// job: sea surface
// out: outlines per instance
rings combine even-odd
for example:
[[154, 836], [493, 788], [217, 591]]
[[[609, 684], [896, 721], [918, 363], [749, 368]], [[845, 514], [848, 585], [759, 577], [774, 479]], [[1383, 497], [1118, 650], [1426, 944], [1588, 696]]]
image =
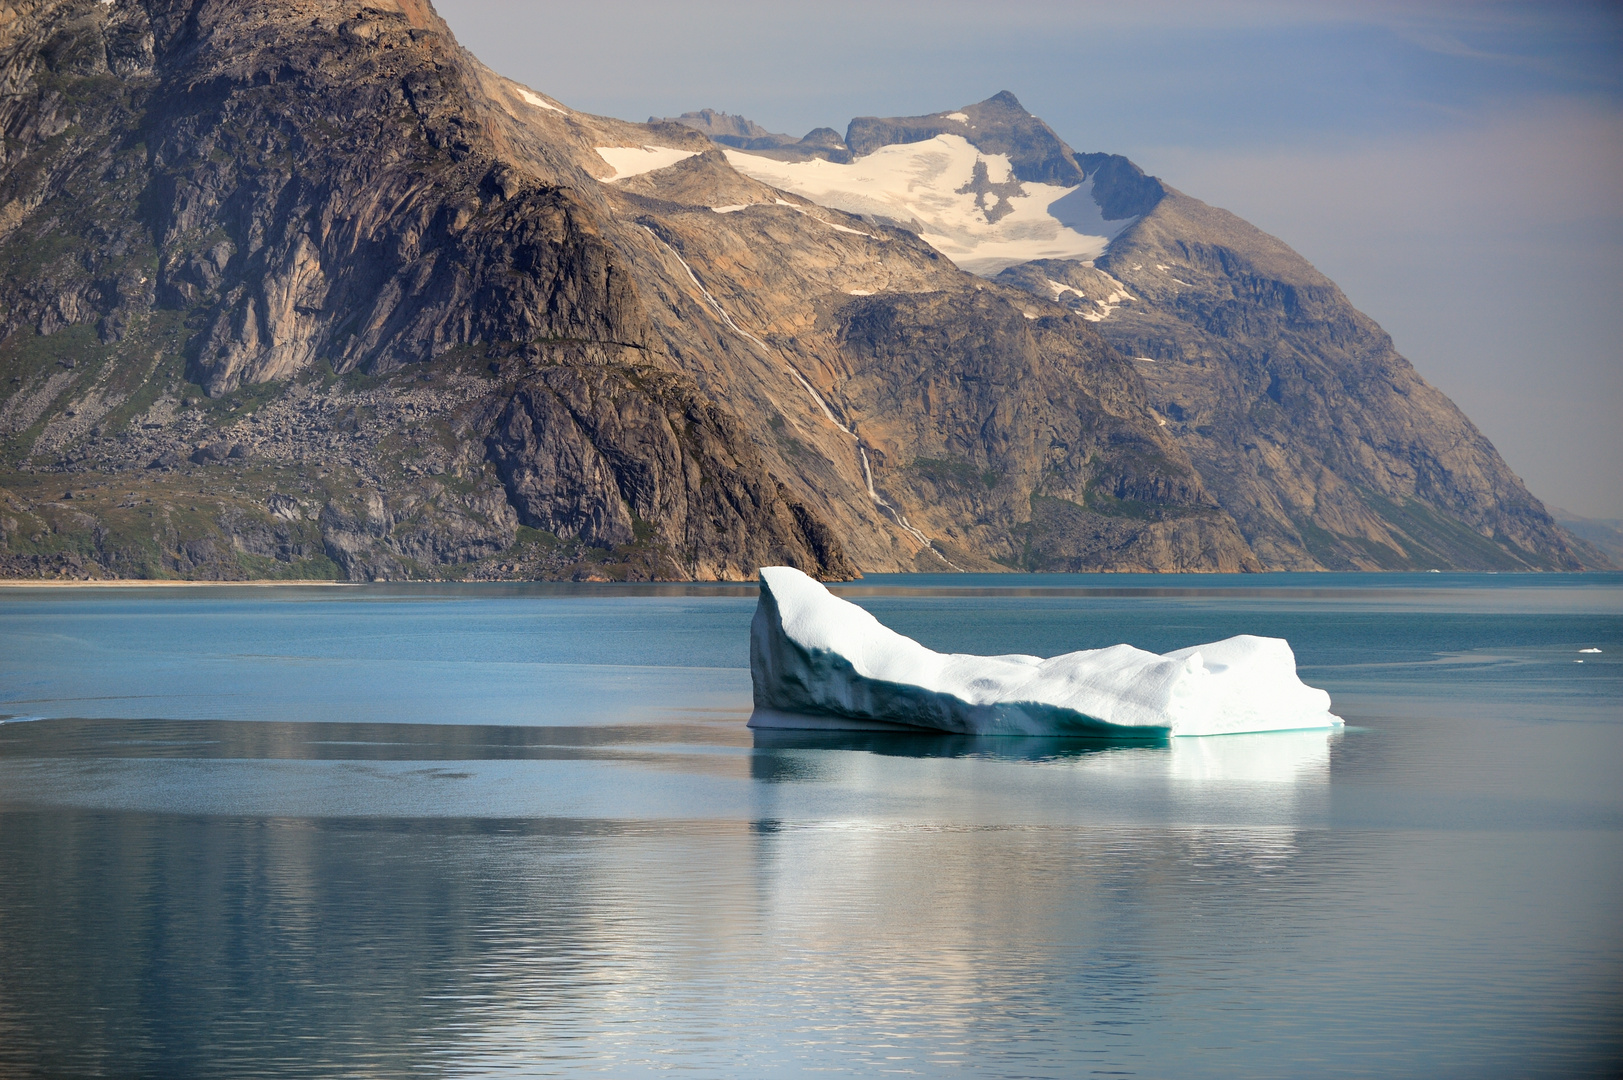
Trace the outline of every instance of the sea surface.
[[1259, 575], [1255, 576], [876, 576], [835, 590], [936, 650], [1049, 654], [1126, 642], [1160, 652], [1244, 632], [1287, 637], [1308, 683], [1328, 689], [1347, 729], [1125, 744], [1080, 740], [749, 731], [751, 586], [427, 586], [0, 589], [0, 1076], [337, 1076], [1572, 1077], [1623, 1073], [1623, 575]]

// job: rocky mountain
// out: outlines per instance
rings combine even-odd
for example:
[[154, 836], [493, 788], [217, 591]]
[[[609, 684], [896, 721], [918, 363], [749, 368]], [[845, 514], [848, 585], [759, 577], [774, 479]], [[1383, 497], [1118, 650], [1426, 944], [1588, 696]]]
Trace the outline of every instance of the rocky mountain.
[[[5, 575], [409, 578], [748, 578], [761, 563], [788, 563], [825, 578], [901, 568], [1235, 570], [1280, 565], [1577, 564], [1573, 548], [1465, 420], [1392, 354], [1369, 352], [1379, 331], [1340, 298], [1235, 245], [1206, 254], [1218, 300], [1167, 304], [1137, 279], [1151, 235], [1206, 251], [1171, 213], [1183, 199], [1119, 159], [1073, 154], [1006, 95], [937, 120], [987, 125], [982, 137], [881, 120], [791, 141], [715, 112], [641, 125], [584, 114], [483, 68], [421, 0], [14, 0], [0, 12], [0, 566]], [[907, 148], [941, 139], [964, 190], [913, 213], [894, 198], [852, 214], [766, 169], [932, 166]], [[1130, 312], [1141, 335], [1168, 318], [1187, 369], [1214, 369], [1200, 392], [1160, 381], [1175, 352], [1122, 334]], [[1299, 435], [1350, 399], [1360, 403], [1359, 435], [1302, 451]], [[1254, 390], [1281, 412], [1247, 436], [1237, 403]], [[1290, 347], [1255, 355], [1257, 340], [1289, 334]], [[1131, 299], [1097, 295], [1101, 273]]]
[[772, 472], [735, 420], [668, 359], [595, 209], [564, 188], [506, 166], [469, 61], [427, 6], [120, 2], [6, 7], [3, 33], [4, 235], [0, 242], [0, 369], [9, 386], [0, 416], [6, 456], [0, 524], [10, 574], [402, 577], [434, 574], [737, 577], [780, 557], [835, 577], [853, 572], [836, 534]]
[[1219, 505], [1236, 521], [1253, 553], [1269, 569], [1549, 569], [1605, 564], [1604, 555], [1562, 530], [1457, 407], [1416, 373], [1382, 330], [1296, 252], [1233, 215], [1177, 192], [1117, 155], [1077, 154], [1006, 92], [977, 105], [924, 117], [853, 120], [845, 140], [855, 158], [848, 166], [728, 151], [738, 170], [832, 207], [911, 228], [963, 266], [1077, 313], [1135, 365], [1158, 422], [1188, 456]]

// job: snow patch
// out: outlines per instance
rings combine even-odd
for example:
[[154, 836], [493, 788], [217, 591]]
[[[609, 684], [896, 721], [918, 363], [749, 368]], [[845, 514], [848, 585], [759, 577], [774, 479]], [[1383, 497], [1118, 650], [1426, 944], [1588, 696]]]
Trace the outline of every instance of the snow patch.
[[894, 725], [971, 734], [1191, 736], [1337, 727], [1328, 693], [1300, 683], [1290, 645], [1282, 639], [1244, 635], [1159, 655], [1125, 645], [1075, 652], [1048, 659], [1024, 655], [986, 656], [937, 653], [882, 625], [870, 613], [829, 593], [822, 585], [791, 567], [762, 568], [761, 593], [751, 630], [751, 668], [756, 711], [750, 722], [755, 727], [868, 727]]
[[944, 119], [967, 124], [969, 120], [968, 114], [961, 112], [955, 112], [944, 115]]
[[[1021, 182], [1015, 193], [981, 197], [974, 193], [976, 165], [985, 166], [987, 182], [999, 186], [1014, 182], [1012, 164], [1007, 155], [981, 153], [961, 135], [944, 134], [919, 143], [886, 146], [845, 165], [819, 158], [802, 161], [782, 161], [733, 149], [724, 150], [731, 165], [746, 175], [819, 204], [860, 216], [872, 216], [902, 223], [962, 268], [989, 277], [1007, 266], [1040, 258], [1090, 260], [1102, 254], [1109, 242], [1138, 219], [1105, 220], [1092, 194], [1092, 179], [1075, 187]], [[988, 221], [990, 207], [1008, 208], [994, 221]]]
[[828, 221], [810, 212], [804, 207], [780, 198], [775, 200], [776, 205], [784, 206], [817, 222], [837, 231], [877, 240], [879, 238], [872, 234]]
[[567, 116], [569, 111], [548, 101], [523, 86], [515, 86], [516, 92], [520, 98], [530, 105], [562, 114]]
[[746, 209], [753, 204], [732, 204], [721, 206], [714, 206], [710, 208], [713, 212], [720, 214], [735, 213]]
[[1122, 287], [1120, 282], [1116, 281], [1117, 288], [1112, 290], [1110, 294], [1102, 300], [1094, 300], [1095, 305], [1101, 310], [1095, 313], [1083, 313], [1083, 318], [1089, 321], [1098, 322], [1110, 316], [1123, 301], [1134, 301], [1138, 298], [1133, 296]]
[[878, 239], [872, 234], [868, 233], [819, 218], [814, 219], [834, 230], [845, 233], [865, 237], [871, 239]]
[[604, 178], [604, 182], [613, 182], [671, 166], [697, 155], [696, 151], [657, 146], [636, 147], [595, 147], [596, 152], [615, 170], [615, 175]]

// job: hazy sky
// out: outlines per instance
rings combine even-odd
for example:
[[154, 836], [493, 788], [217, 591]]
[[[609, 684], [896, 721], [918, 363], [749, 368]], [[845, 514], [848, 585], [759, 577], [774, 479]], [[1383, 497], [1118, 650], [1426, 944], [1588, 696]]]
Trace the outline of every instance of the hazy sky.
[[1007, 88], [1078, 150], [1120, 152], [1186, 193], [1237, 213], [1294, 246], [1392, 334], [1399, 350], [1467, 412], [1540, 498], [1583, 515], [1623, 518], [1623, 14], [1616, 4], [1558, 3], [1012, 2], [714, 3], [437, 0], [458, 38], [492, 67], [582, 110], [637, 120], [709, 107], [745, 115], [771, 129], [799, 135], [818, 125], [843, 130], [853, 115], [916, 115], [969, 104]]

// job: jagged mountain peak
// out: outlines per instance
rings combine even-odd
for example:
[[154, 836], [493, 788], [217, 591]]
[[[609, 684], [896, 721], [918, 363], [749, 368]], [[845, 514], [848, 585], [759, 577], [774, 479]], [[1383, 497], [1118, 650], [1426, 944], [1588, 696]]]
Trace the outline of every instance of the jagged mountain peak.
[[984, 154], [1007, 156], [1017, 180], [1070, 188], [1081, 184], [1086, 176], [1074, 153], [1046, 123], [1029, 113], [1010, 91], [1002, 91], [984, 101], [957, 109], [917, 117], [857, 117], [850, 122], [845, 140], [855, 156], [869, 155], [882, 147], [921, 142], [943, 135], [960, 136]]
[[[713, 138], [730, 137], [744, 140], [766, 137], [774, 137], [775, 133], [742, 116], [706, 108], [701, 110], [686, 112], [677, 117], [649, 117], [648, 124], [674, 122], [693, 128]], [[789, 136], [775, 136], [785, 138]]]
[[804, 160], [815, 158], [848, 161], [850, 156], [837, 131], [826, 127], [815, 128], [799, 139], [786, 134], [773, 132], [745, 117], [705, 109], [665, 118], [650, 117], [649, 124], [679, 124], [700, 132], [720, 145], [767, 154], [783, 159]]

